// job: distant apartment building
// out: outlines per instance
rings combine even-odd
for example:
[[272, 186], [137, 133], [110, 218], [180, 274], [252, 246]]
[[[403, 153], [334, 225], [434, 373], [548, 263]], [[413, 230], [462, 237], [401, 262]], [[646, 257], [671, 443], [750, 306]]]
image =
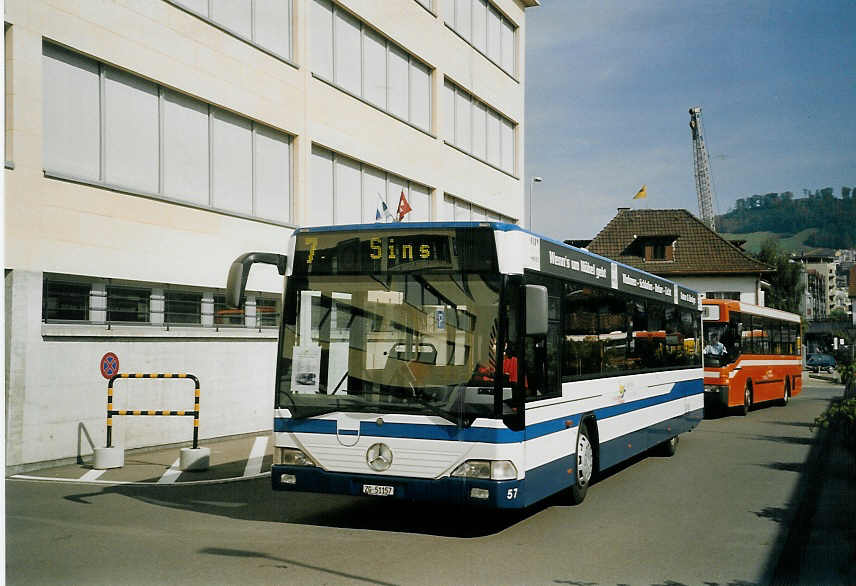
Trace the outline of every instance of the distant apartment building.
[[848, 293], [851, 306], [851, 323], [856, 324], [856, 311], [852, 311], [856, 305], [856, 263], [849, 268], [848, 275]]
[[814, 271], [820, 282], [817, 294], [822, 306], [814, 318], [805, 316], [809, 319], [827, 319], [834, 309], [839, 309], [852, 313], [847, 290], [847, 278], [842, 266], [842, 260], [847, 258], [848, 251], [836, 251], [829, 249], [819, 249], [803, 253], [799, 259], [805, 268], [806, 272]]
[[802, 272], [803, 284], [803, 299], [801, 305], [801, 313], [805, 316], [805, 320], [814, 321], [826, 319], [827, 315], [826, 296], [826, 290], [824, 280], [818, 271], [811, 269], [806, 269]]
[[[384, 203], [394, 215], [403, 197], [412, 209], [402, 221], [461, 220], [519, 222], [524, 210], [524, 145], [525, 11], [538, 0], [120, 0], [114, 2], [7, 0], [5, 4], [5, 115], [6, 461], [10, 468], [86, 455], [104, 443], [106, 380], [100, 371], [103, 356], [116, 355], [122, 372], [193, 372], [201, 381], [200, 438], [269, 429], [282, 279], [272, 266], [254, 269], [245, 306], [234, 310], [224, 305], [223, 288], [229, 262], [246, 251], [284, 252], [296, 226], [374, 222]], [[118, 443], [128, 448], [188, 440], [187, 421], [135, 417], [113, 423]], [[182, 409], [186, 400], [174, 386], [139, 381], [117, 388], [116, 408]]]

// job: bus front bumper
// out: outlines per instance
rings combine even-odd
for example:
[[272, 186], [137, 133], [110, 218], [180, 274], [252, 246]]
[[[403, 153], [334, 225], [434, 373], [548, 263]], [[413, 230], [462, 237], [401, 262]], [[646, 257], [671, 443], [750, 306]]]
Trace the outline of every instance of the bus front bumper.
[[512, 509], [525, 507], [523, 490], [524, 480], [495, 481], [482, 479], [451, 477], [436, 479], [408, 478], [328, 472], [318, 467], [275, 465], [271, 468], [272, 489], [282, 491], [297, 491], [326, 493], [417, 501], [429, 501]]
[[706, 404], [709, 400], [712, 404], [716, 404], [728, 407], [729, 395], [729, 385], [724, 385], [704, 384], [704, 396]]

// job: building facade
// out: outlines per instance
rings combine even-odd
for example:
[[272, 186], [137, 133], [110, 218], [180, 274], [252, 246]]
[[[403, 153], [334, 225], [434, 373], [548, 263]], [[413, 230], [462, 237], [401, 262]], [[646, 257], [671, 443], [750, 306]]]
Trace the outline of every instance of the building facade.
[[800, 260], [804, 267], [806, 272], [813, 272], [818, 282], [816, 286], [815, 294], [819, 305], [812, 318], [807, 319], [826, 320], [835, 306], [836, 273], [835, 254], [831, 249], [825, 251], [814, 251], [810, 253], [801, 255]]
[[[7, 469], [18, 470], [34, 463], [84, 457], [104, 442], [106, 399], [102, 357], [115, 354], [122, 372], [193, 372], [201, 381], [200, 438], [217, 437], [269, 429], [282, 279], [271, 266], [253, 269], [246, 306], [235, 311], [223, 303], [223, 286], [230, 261], [250, 250], [283, 252], [295, 226], [374, 222], [385, 204], [394, 215], [403, 197], [412, 209], [402, 221], [487, 219], [517, 222], [524, 210], [524, 145], [525, 11], [538, 0], [118, 0], [111, 2], [74, 2], [59, 0], [7, 0], [5, 7], [6, 118], [5, 227]], [[186, 441], [191, 436], [187, 421], [176, 418], [128, 418], [113, 421], [117, 443], [127, 448]], [[189, 395], [172, 381], [132, 381], [116, 387], [116, 409], [184, 409]]]

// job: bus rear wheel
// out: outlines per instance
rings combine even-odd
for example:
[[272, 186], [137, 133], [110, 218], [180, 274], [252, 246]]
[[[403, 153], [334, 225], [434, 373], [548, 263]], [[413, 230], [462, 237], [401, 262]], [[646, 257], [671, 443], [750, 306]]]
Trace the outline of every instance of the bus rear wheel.
[[778, 402], [782, 406], [787, 406], [789, 402], [791, 395], [791, 388], [790, 377], [786, 375], [785, 379], [784, 392], [783, 398]]
[[589, 435], [587, 424], [582, 423], [579, 427], [576, 449], [575, 460], [575, 482], [570, 488], [570, 501], [572, 505], [577, 505], [583, 502], [594, 473], [594, 450]]
[[741, 415], [745, 416], [748, 415], [753, 399], [753, 393], [751, 381], [747, 381], [746, 386], [744, 392], [744, 401], [742, 406], [740, 410]]

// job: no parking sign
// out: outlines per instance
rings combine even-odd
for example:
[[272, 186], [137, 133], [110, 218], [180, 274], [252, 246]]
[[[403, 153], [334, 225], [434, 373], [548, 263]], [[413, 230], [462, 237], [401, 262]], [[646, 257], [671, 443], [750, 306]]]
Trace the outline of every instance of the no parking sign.
[[109, 379], [119, 372], [119, 360], [116, 354], [108, 351], [102, 358], [100, 362], [100, 368], [101, 374], [105, 379]]

